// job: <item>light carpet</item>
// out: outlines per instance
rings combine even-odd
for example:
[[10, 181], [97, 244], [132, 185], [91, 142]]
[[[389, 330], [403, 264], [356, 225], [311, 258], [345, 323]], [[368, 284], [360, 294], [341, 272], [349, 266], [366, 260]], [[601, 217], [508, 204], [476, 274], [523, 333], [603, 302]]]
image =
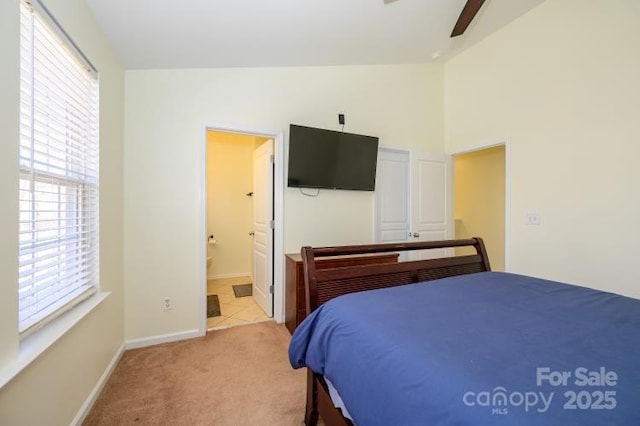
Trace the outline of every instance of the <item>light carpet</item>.
[[294, 370], [290, 366], [287, 353], [290, 336], [285, 327], [270, 321], [209, 332], [205, 337], [128, 351], [124, 354], [83, 425], [275, 425], [282, 426], [302, 424], [304, 418], [306, 373], [304, 369]]

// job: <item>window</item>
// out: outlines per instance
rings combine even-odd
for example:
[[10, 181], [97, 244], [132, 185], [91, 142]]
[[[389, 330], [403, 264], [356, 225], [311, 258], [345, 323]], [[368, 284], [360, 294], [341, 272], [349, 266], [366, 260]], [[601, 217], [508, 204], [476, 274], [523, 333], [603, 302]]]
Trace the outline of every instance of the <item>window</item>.
[[94, 293], [98, 287], [99, 244], [98, 213], [98, 74], [44, 7], [35, 0], [21, 2], [20, 136], [19, 223], [19, 332], [23, 333], [49, 321]]

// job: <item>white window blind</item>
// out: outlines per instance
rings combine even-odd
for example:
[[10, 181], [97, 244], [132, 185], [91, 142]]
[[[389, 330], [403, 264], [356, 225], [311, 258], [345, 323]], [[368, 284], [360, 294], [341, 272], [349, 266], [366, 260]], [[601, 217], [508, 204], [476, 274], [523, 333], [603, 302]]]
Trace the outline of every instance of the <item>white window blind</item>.
[[98, 287], [98, 163], [98, 84], [97, 73], [46, 10], [34, 1], [21, 3], [20, 141], [19, 218], [19, 333], [24, 332], [48, 321], [93, 294]]

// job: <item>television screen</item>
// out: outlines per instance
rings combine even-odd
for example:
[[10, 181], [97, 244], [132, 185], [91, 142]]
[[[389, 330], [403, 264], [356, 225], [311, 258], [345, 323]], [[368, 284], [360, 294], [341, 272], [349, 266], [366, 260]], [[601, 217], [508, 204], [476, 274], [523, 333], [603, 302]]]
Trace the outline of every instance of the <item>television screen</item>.
[[375, 190], [375, 181], [378, 146], [378, 138], [374, 137], [315, 128], [291, 124], [289, 138], [288, 187], [322, 188], [371, 191]]

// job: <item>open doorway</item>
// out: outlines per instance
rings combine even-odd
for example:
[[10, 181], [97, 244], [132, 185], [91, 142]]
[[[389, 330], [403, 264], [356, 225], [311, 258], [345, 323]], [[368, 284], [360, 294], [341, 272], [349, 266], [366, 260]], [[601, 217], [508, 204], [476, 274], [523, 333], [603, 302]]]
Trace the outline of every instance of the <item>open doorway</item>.
[[[456, 238], [466, 238], [478, 236], [483, 238], [488, 252], [492, 270], [499, 271], [508, 270], [507, 230], [508, 210], [507, 148], [505, 144], [500, 144], [453, 155], [454, 175], [454, 225]], [[458, 254], [466, 254], [463, 247]]]
[[207, 129], [206, 138], [206, 211], [205, 215], [207, 271], [206, 275], [207, 329], [221, 328], [268, 320], [274, 316], [274, 267], [275, 193], [274, 138], [266, 135]]

